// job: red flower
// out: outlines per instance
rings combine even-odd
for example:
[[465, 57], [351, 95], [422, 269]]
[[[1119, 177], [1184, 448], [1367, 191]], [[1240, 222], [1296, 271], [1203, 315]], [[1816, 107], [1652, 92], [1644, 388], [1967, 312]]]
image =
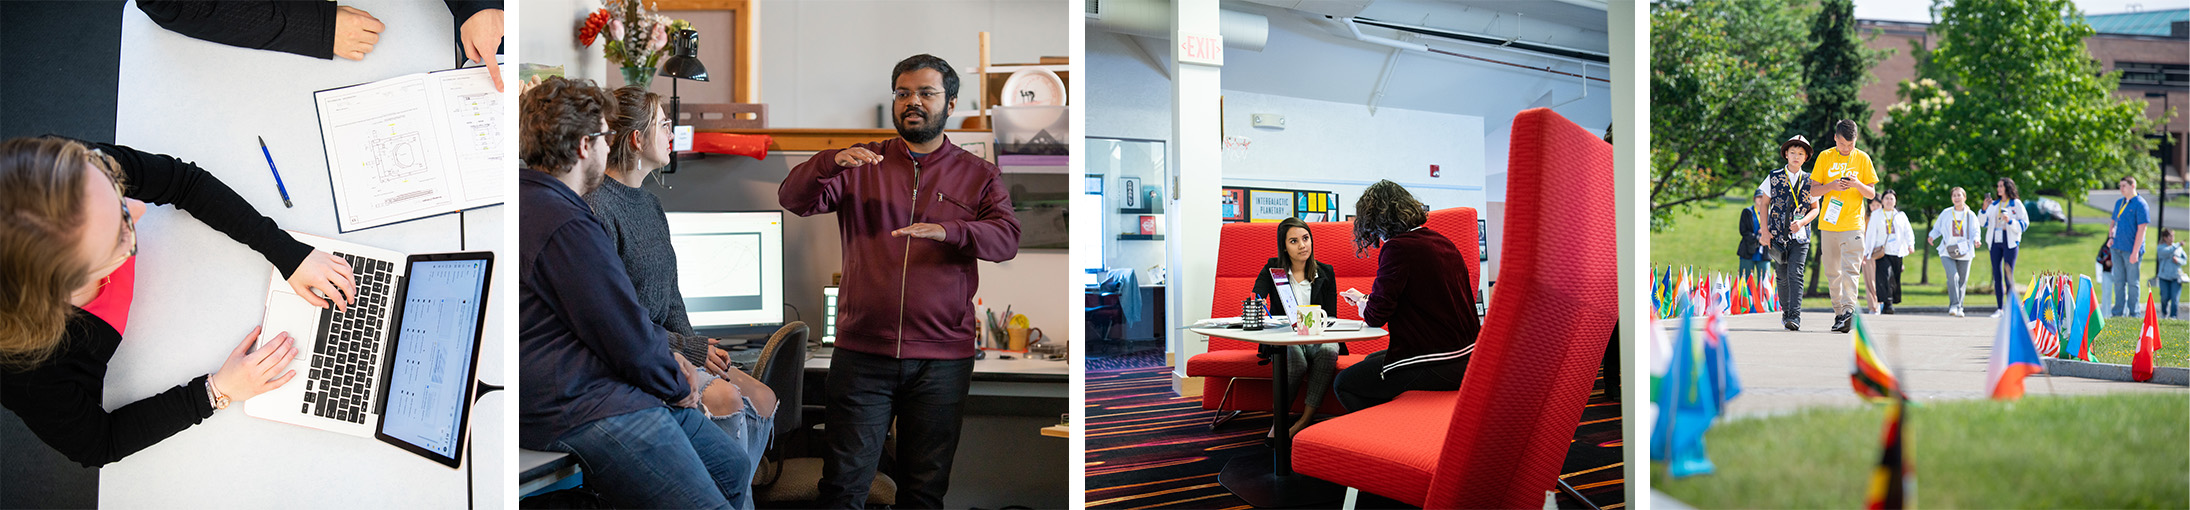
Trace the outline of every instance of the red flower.
[[587, 16], [586, 20], [579, 30], [578, 36], [582, 46], [590, 47], [610, 19], [610, 13], [605, 9], [599, 9]]

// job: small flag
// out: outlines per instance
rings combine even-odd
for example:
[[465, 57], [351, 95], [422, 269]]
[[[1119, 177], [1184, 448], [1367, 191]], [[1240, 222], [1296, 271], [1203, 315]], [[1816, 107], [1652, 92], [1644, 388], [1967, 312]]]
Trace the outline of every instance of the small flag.
[[[1996, 330], [1995, 339], [1988, 367], [1986, 392], [1995, 400], [2017, 400], [2024, 394], [2023, 379], [2030, 374], [2044, 372], [2044, 367], [2030, 334], [2032, 326], [2024, 317], [2021, 307], [2010, 307]], [[2017, 292], [2011, 289], [2010, 296], [2016, 297]]]
[[1693, 333], [1692, 318], [1682, 317], [1677, 338], [1666, 350], [1662, 367], [1654, 366], [1653, 400], [1658, 409], [1653, 430], [1651, 459], [1667, 461], [1668, 473], [1677, 478], [1714, 472], [1716, 466], [1706, 457], [1703, 436], [1727, 401], [1740, 393], [1738, 378], [1734, 373], [1724, 325], [1718, 316], [1705, 316], [1705, 338], [1700, 342]]
[[1905, 457], [1908, 450], [1905, 446], [1903, 420], [1906, 407], [1906, 398], [1896, 398], [1888, 408], [1884, 434], [1884, 446], [1880, 464], [1875, 468], [1869, 484], [1866, 496], [1866, 508], [1873, 510], [1900, 509], [1914, 507], [1915, 479], [1913, 464]]
[[2148, 290], [2147, 304], [2141, 332], [2138, 339], [2137, 350], [2133, 358], [2131, 369], [2132, 379], [2138, 382], [2150, 381], [2154, 374], [2154, 354], [2162, 346], [2156, 328], [2157, 309]]
[[1880, 360], [1876, 353], [1866, 328], [1861, 318], [1864, 314], [1855, 314], [1853, 318], [1851, 382], [1855, 391], [1860, 397], [1875, 403], [1898, 394], [1898, 385], [1895, 377]]

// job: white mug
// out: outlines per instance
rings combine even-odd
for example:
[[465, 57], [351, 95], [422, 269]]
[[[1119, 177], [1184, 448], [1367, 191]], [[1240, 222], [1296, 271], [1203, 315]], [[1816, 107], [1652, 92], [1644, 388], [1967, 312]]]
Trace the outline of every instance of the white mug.
[[1294, 318], [1295, 320], [1294, 328], [1297, 334], [1307, 336], [1322, 335], [1325, 330], [1325, 323], [1329, 316], [1320, 305], [1304, 305]]

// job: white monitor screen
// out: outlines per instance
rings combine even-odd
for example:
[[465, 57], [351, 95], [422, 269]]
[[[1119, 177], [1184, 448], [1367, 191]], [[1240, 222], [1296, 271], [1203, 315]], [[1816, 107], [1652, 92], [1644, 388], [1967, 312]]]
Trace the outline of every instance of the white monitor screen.
[[462, 436], [463, 414], [474, 379], [472, 356], [480, 330], [481, 307], [486, 294], [488, 261], [482, 260], [413, 261], [409, 269], [398, 340], [392, 364], [385, 410], [380, 425], [382, 433], [444, 457], [456, 458]]
[[679, 284], [691, 323], [696, 328], [728, 327], [781, 324], [783, 319], [783, 213], [779, 211], [757, 212], [671, 212], [666, 214], [673, 248], [678, 258]]

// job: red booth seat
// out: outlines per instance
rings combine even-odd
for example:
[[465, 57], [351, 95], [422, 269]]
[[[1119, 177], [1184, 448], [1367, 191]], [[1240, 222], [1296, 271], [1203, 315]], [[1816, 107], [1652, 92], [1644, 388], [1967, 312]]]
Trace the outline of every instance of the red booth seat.
[[[1187, 359], [1187, 376], [1205, 378], [1202, 407], [1218, 411], [1271, 411], [1270, 365], [1258, 365], [1256, 344], [1232, 339], [1209, 338], [1209, 351]], [[1229, 223], [1222, 227], [1210, 317], [1238, 317], [1241, 302], [1253, 296], [1253, 284], [1277, 249], [1277, 223]], [[1355, 257], [1351, 222], [1309, 222], [1317, 260], [1333, 266], [1335, 288], [1342, 292], [1350, 288], [1372, 293], [1378, 249]], [[1425, 227], [1451, 238], [1465, 257], [1471, 286], [1479, 288], [1479, 251], [1475, 209], [1459, 207], [1430, 211]], [[1388, 346], [1387, 338], [1346, 343], [1349, 354], [1339, 357], [1338, 365], [1341, 370]], [[1341, 298], [1333, 314], [1339, 318], [1360, 320], [1359, 310]], [[1338, 415], [1346, 411], [1328, 392], [1318, 412]], [[1297, 399], [1291, 406], [1300, 411], [1302, 402]]]

